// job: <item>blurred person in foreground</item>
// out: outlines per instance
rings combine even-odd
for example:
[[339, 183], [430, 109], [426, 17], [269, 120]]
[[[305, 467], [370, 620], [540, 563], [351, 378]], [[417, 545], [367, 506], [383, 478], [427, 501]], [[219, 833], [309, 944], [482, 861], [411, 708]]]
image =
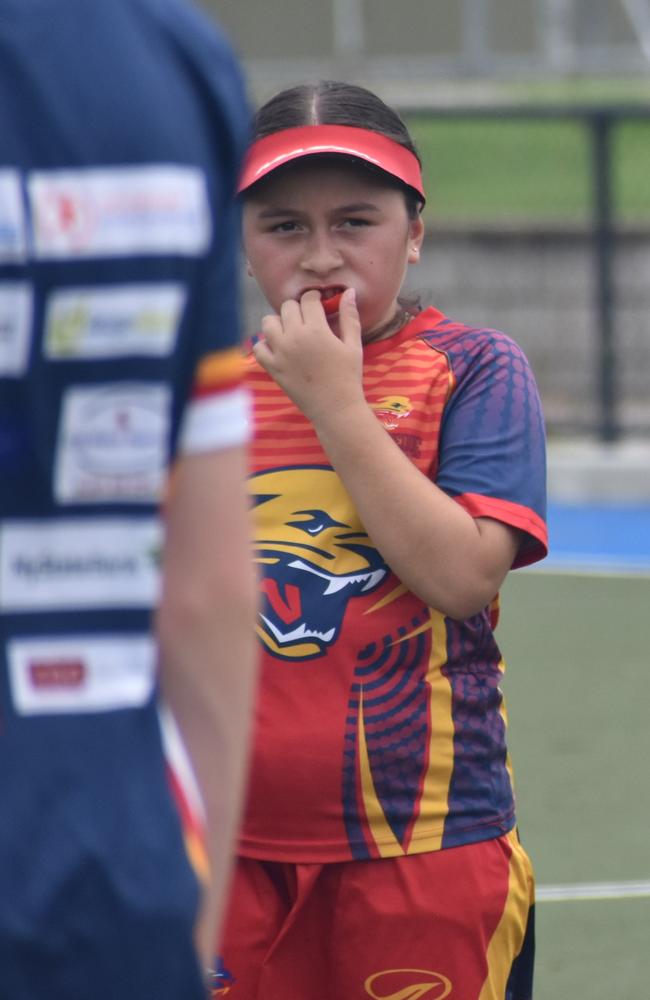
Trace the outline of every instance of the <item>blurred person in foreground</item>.
[[[248, 130], [248, 108], [239, 68], [229, 46], [203, 15], [179, 0], [0, 0], [0, 797], [0, 995], [1, 999], [196, 1000], [206, 995], [204, 972], [218, 923], [244, 780], [249, 709], [254, 681], [254, 574], [250, 563], [246, 493], [247, 396], [241, 382], [238, 304], [238, 219], [233, 194]], [[166, 765], [160, 718], [166, 715], [170, 761]]]

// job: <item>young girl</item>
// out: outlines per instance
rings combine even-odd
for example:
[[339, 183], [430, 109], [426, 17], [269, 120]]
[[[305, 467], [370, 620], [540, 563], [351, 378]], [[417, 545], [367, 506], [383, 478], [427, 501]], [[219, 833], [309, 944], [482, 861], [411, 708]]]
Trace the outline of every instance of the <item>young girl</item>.
[[420, 162], [402, 120], [371, 92], [343, 83], [323, 83], [283, 91], [261, 109], [241, 186], [248, 267], [271, 306], [247, 363], [255, 404], [252, 493], [262, 598], [258, 627], [263, 666], [248, 803], [223, 943], [221, 981], [237, 1000], [442, 1000], [528, 1000], [531, 994], [533, 875], [517, 837], [500, 682], [504, 665], [493, 635], [499, 587], [510, 568], [531, 563], [545, 555], [543, 422], [533, 377], [521, 350], [503, 334], [454, 322], [432, 307], [414, 311], [399, 298], [407, 266], [417, 263], [424, 235]]

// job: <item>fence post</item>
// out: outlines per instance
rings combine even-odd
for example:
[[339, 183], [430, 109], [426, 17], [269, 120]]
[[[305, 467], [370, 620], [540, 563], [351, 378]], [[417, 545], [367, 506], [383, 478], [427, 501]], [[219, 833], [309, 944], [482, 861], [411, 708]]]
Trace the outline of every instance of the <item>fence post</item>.
[[620, 435], [617, 410], [618, 398], [617, 360], [615, 340], [614, 319], [615, 298], [613, 268], [613, 257], [615, 236], [612, 225], [613, 192], [611, 180], [612, 172], [611, 135], [613, 119], [612, 114], [603, 109], [591, 113], [586, 119], [591, 131], [593, 178], [593, 216], [595, 303], [598, 327], [597, 375], [599, 414], [599, 436], [602, 441], [615, 441]]

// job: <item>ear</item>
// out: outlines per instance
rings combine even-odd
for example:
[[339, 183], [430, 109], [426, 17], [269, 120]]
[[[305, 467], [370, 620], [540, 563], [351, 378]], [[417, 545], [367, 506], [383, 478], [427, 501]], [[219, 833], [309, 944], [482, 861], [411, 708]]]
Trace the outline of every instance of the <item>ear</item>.
[[246, 259], [246, 271], [248, 276], [253, 277], [253, 271], [250, 263], [248, 259]]
[[420, 252], [424, 238], [425, 233], [424, 224], [420, 215], [415, 219], [410, 220], [409, 225], [408, 252], [407, 263], [418, 263], [420, 259]]

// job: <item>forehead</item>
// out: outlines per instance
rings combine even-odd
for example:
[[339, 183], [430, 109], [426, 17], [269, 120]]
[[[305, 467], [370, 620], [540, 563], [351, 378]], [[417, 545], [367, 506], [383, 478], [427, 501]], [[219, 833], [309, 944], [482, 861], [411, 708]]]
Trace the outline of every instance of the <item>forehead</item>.
[[305, 197], [311, 199], [316, 196], [347, 200], [360, 197], [384, 200], [403, 199], [404, 193], [401, 187], [382, 172], [352, 159], [341, 156], [309, 157], [285, 165], [267, 176], [246, 192], [245, 203], [274, 203], [280, 201], [292, 204]]

